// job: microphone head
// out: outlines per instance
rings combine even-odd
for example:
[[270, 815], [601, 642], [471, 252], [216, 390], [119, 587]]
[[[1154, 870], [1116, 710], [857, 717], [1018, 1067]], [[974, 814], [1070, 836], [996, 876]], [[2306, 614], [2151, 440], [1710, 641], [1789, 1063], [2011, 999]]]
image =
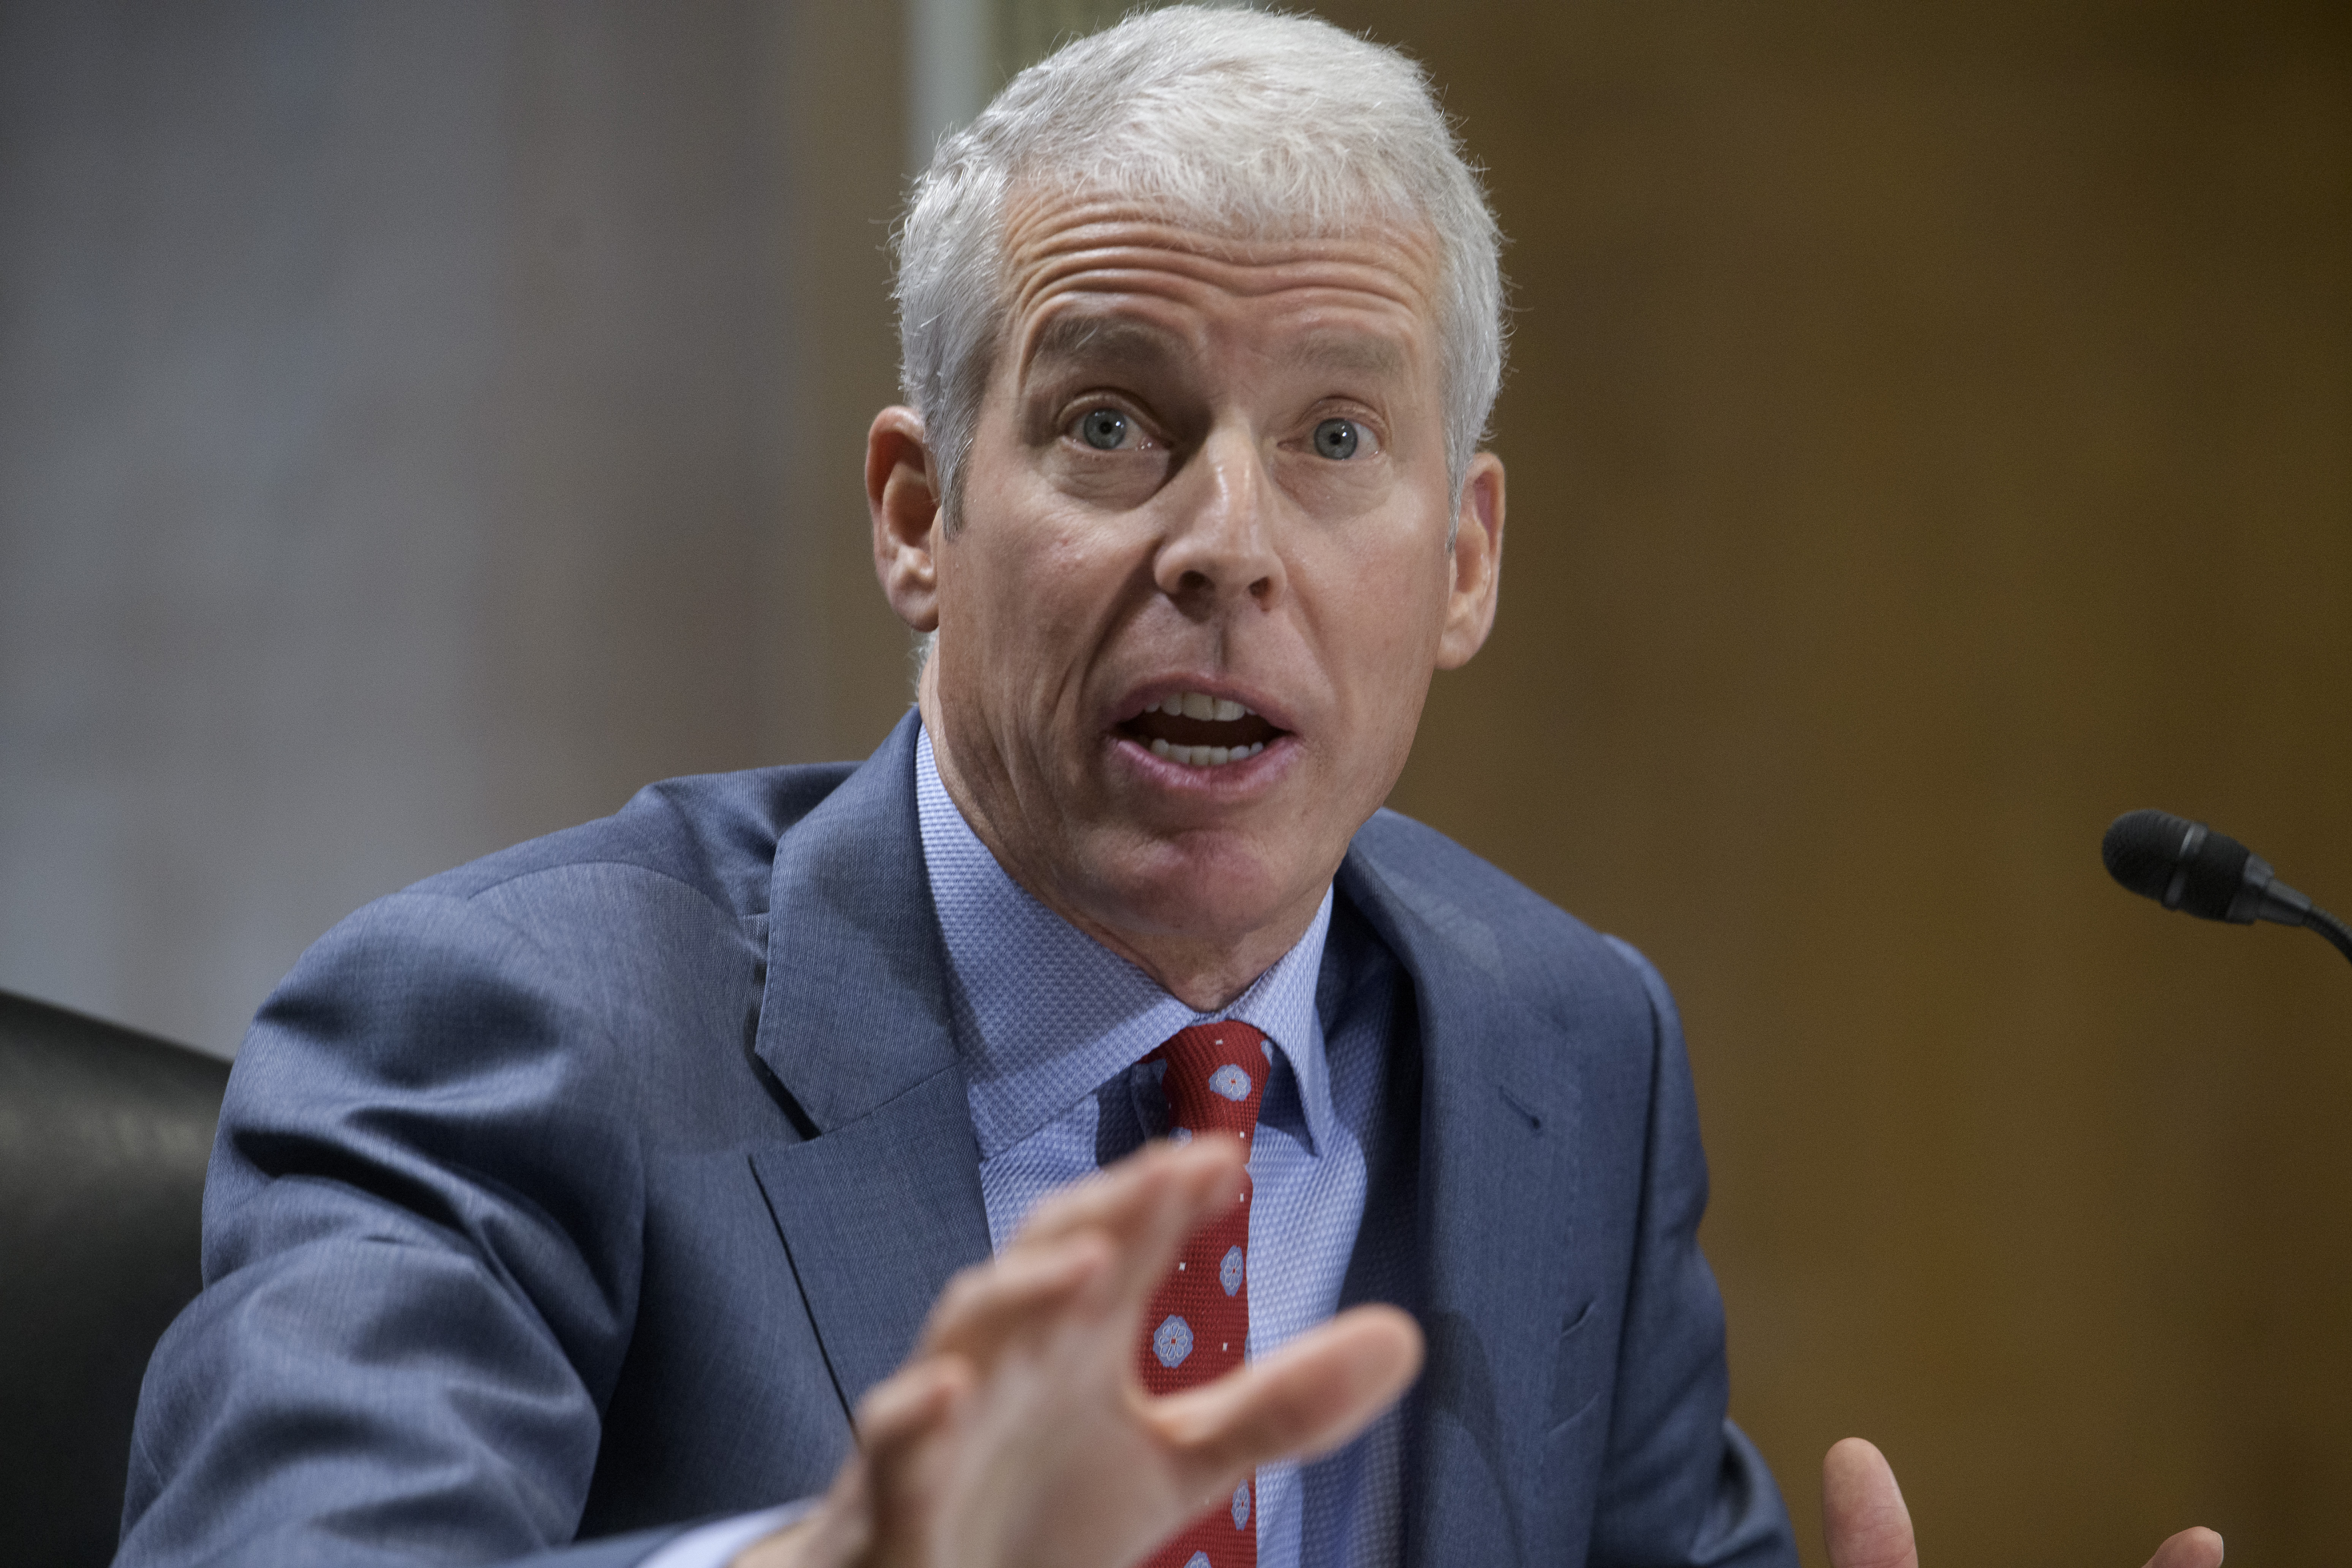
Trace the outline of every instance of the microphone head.
[[2102, 841], [2102, 858], [2111, 876], [2126, 889], [2204, 920], [2252, 921], [2255, 899], [2249, 897], [2248, 850], [2236, 841], [2187, 819], [2150, 808], [2128, 813], [2114, 820]]
[[2106, 831], [2101, 845], [2102, 859], [2110, 876], [2123, 887], [2143, 896], [2161, 900], [2179, 867], [2181, 854], [2196, 824], [2161, 810], [2141, 809], [2116, 817]]

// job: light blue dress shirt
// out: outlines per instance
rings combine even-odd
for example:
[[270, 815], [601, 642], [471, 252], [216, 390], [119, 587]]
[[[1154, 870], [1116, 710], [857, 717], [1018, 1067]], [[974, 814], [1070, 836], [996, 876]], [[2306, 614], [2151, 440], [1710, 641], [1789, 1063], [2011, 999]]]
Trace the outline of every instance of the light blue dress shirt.
[[[1334, 902], [1328, 890], [1302, 939], [1226, 1009], [1202, 1015], [1036, 901], [1007, 875], [965, 821], [939, 778], [928, 733], [919, 739], [916, 776], [922, 847], [950, 961], [950, 988], [992, 1247], [1002, 1250], [1039, 1200], [1167, 1131], [1170, 1113], [1143, 1058], [1183, 1027], [1236, 1018], [1266, 1034], [1276, 1050], [1248, 1162], [1254, 1187], [1249, 1254], [1250, 1359], [1260, 1358], [1334, 1314], [1365, 1205], [1369, 1148], [1381, 1107], [1388, 1007], [1352, 1006], [1330, 1040], [1318, 994]], [[1257, 1471], [1255, 1508], [1260, 1568], [1393, 1568], [1401, 1554], [1402, 1418], [1391, 1410], [1345, 1447], [1307, 1467], [1286, 1462]], [[649, 1560], [644, 1568], [716, 1568], [751, 1540], [792, 1519], [805, 1504], [694, 1531]]]

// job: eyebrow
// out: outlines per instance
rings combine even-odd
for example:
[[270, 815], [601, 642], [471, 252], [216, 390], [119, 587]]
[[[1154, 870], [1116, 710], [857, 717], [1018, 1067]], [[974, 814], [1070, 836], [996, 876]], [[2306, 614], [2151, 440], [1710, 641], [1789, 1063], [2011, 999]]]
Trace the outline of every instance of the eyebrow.
[[1391, 338], [1358, 333], [1313, 333], [1283, 357], [1286, 365], [1296, 368], [1353, 373], [1374, 376], [1400, 374], [1406, 367], [1406, 356], [1402, 347]]
[[1133, 362], [1163, 363], [1178, 356], [1181, 347], [1163, 331], [1131, 320], [1066, 312], [1050, 319], [1040, 330], [1027, 360], [1030, 368], [1055, 362]]
[[[1123, 318], [1066, 312], [1048, 321], [1040, 328], [1027, 361], [1030, 368], [1066, 362], [1161, 364], [1182, 356], [1186, 346], [1161, 328]], [[1401, 374], [1406, 368], [1407, 356], [1402, 345], [1388, 337], [1355, 332], [1318, 332], [1309, 334], [1283, 355], [1282, 363], [1288, 368], [1384, 377]]]

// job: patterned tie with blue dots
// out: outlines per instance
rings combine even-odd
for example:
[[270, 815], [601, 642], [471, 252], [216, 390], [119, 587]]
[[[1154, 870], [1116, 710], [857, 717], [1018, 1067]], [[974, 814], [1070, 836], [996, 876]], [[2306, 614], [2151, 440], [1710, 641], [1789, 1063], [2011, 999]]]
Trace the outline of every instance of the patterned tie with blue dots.
[[[1201, 1226], [1187, 1241], [1176, 1265], [1156, 1293], [1144, 1321], [1139, 1365], [1144, 1386], [1157, 1395], [1202, 1384], [1242, 1365], [1248, 1335], [1248, 1268], [1250, 1181], [1244, 1173], [1240, 1197], [1229, 1213]], [[1145, 1060], [1165, 1064], [1161, 1085], [1172, 1115], [1171, 1137], [1181, 1142], [1196, 1136], [1236, 1135], [1246, 1143], [1253, 1138], [1264, 1089], [1270, 1076], [1272, 1048], [1262, 1033], [1248, 1025], [1229, 1022], [1196, 1026], [1181, 1031]], [[1256, 1568], [1255, 1475], [1244, 1479], [1230, 1499], [1196, 1519], [1145, 1560], [1145, 1568]]]

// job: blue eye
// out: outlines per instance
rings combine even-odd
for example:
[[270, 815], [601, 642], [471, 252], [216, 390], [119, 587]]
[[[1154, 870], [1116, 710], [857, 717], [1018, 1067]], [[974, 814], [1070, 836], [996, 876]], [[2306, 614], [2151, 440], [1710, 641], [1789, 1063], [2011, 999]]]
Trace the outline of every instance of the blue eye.
[[1115, 450], [1125, 445], [1130, 426], [1129, 418], [1116, 408], [1101, 407], [1087, 412], [1080, 420], [1080, 434], [1088, 446], [1102, 450]]
[[1359, 447], [1360, 433], [1355, 422], [1340, 418], [1329, 418], [1322, 421], [1316, 426], [1312, 438], [1314, 447], [1318, 455], [1336, 460], [1343, 460], [1352, 457]]

